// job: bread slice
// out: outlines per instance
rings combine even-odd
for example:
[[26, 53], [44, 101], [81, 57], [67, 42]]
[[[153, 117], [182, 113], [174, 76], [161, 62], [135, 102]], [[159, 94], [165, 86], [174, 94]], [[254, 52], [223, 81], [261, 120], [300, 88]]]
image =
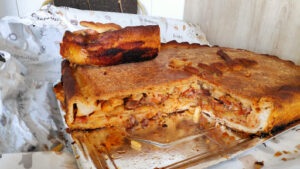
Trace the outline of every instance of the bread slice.
[[186, 60], [193, 65], [179, 68], [181, 70], [185, 70], [197, 75], [202, 90], [206, 90], [208, 97], [203, 97], [201, 103], [201, 111], [216, 120], [235, 130], [242, 131], [248, 133], [257, 133], [268, 132], [276, 126], [282, 126], [294, 121], [300, 119], [300, 67], [295, 65], [293, 62], [281, 60], [278, 57], [258, 54], [244, 50], [218, 47], [205, 47], [198, 45], [178, 44], [173, 42], [163, 46], [164, 55], [174, 55], [176, 60]]
[[[125, 126], [130, 127], [138, 122], [152, 118], [155, 116], [170, 113], [187, 110], [191, 106], [196, 106], [197, 102], [195, 98], [199, 89], [196, 76], [191, 75], [187, 72], [167, 69], [163, 67], [152, 67], [152, 61], [138, 63], [126, 64], [108, 67], [82, 66], [71, 66], [69, 62], [65, 60], [62, 64], [62, 78], [64, 95], [67, 114], [66, 115], [66, 121], [71, 129], [92, 129], [110, 126]], [[181, 96], [183, 92], [190, 95], [185, 97]], [[180, 103], [178, 99], [180, 96]]]
[[[85, 22], [82, 22], [83, 25], [93, 29], [82, 30], [73, 32], [67, 31], [65, 32], [62, 43], [60, 45], [60, 53], [62, 57], [68, 59], [71, 63], [83, 65], [94, 65], [103, 66], [114, 65], [122, 63], [134, 62], [148, 60], [152, 59], [157, 56], [160, 48], [160, 30], [158, 25], [150, 26], [145, 26], [127, 27], [123, 29], [119, 29], [118, 25]], [[98, 33], [103, 31], [107, 32]]]
[[289, 61], [283, 61], [276, 57], [258, 54], [244, 50], [219, 47], [211, 47], [192, 44], [171, 42], [166, 44], [162, 44], [160, 53], [155, 59], [143, 62], [124, 64], [106, 67], [84, 66], [71, 65], [68, 61], [63, 61], [62, 68], [62, 79], [64, 96], [62, 101], [66, 107], [66, 122], [71, 129], [92, 129], [110, 126], [124, 126], [129, 127], [137, 123], [143, 123], [148, 119], [169, 113], [180, 112], [195, 114], [200, 112], [217, 121], [235, 130], [255, 134], [270, 131], [273, 127], [287, 124], [300, 118], [300, 67]]

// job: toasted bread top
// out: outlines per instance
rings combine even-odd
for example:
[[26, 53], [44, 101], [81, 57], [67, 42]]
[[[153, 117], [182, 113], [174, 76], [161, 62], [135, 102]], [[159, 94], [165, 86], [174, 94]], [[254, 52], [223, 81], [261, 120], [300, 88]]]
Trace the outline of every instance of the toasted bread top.
[[142, 93], [146, 90], [151, 90], [155, 88], [160, 90], [160, 87], [166, 88], [164, 87], [178, 86], [184, 84], [190, 84], [189, 81], [192, 80], [196, 81], [196, 76], [184, 71], [168, 69], [166, 62], [158, 59], [148, 61], [124, 64], [106, 67], [88, 66], [71, 66], [67, 60], [64, 60], [62, 64], [63, 84], [67, 100], [75, 96], [86, 98], [96, 97], [104, 100], [121, 95], [123, 96], [138, 93]]
[[[263, 98], [267, 99], [279, 107], [283, 102], [288, 103], [295, 101], [295, 99], [299, 99], [300, 93], [300, 66], [295, 65], [293, 62], [282, 60], [275, 56], [254, 53], [246, 50], [220, 47], [208, 47], [197, 45], [179, 44], [172, 42], [162, 46], [162, 51], [159, 56], [166, 55], [178, 58], [186, 58], [193, 63], [192, 67], [198, 68], [200, 70], [200, 74], [199, 78], [210, 83], [220, 88], [226, 92], [241, 98], [247, 99], [258, 102]], [[233, 68], [217, 53], [221, 50], [229, 56], [231, 60], [246, 60], [245, 65], [242, 64], [233, 66]], [[198, 66], [199, 63], [209, 65], [222, 71], [222, 75], [217, 76], [215, 73], [207, 73], [201, 67], [203, 66]]]
[[[233, 95], [242, 99], [246, 99], [252, 102], [259, 102], [262, 98], [266, 98], [275, 103], [279, 107], [283, 104], [293, 102], [299, 98], [300, 94], [300, 67], [289, 61], [284, 61], [274, 56], [258, 54], [244, 50], [219, 47], [212, 47], [193, 44], [169, 42], [162, 45], [160, 53], [155, 59], [148, 61], [136, 63], [132, 63], [106, 67], [84, 66], [70, 66], [69, 61], [64, 61], [62, 68], [64, 88], [66, 93], [67, 99], [76, 95], [80, 97], [113, 97], [113, 95], [121, 95], [125, 93], [129, 94], [132, 92], [141, 92], [146, 89], [159, 86], [178, 85], [187, 81], [198, 79], [205, 81], [225, 92]], [[173, 59], [183, 60], [187, 64], [182, 68], [173, 68], [170, 65]], [[218, 53], [220, 50], [231, 58], [229, 60], [239, 61], [232, 64]], [[213, 69], [206, 69], [207, 66]]]

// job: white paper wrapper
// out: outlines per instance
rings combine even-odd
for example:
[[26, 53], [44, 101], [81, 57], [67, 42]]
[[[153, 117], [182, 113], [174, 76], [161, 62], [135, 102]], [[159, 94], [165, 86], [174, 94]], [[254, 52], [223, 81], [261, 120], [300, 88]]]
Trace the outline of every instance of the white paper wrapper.
[[43, 150], [46, 144], [48, 149], [60, 143], [65, 143], [59, 137], [60, 131], [64, 129], [61, 117], [58, 110], [56, 99], [52, 91], [52, 84], [60, 80], [60, 69], [61, 57], [59, 53], [59, 44], [66, 30], [73, 30], [84, 29], [79, 24], [80, 21], [90, 21], [106, 23], [116, 23], [123, 27], [137, 25], [160, 25], [162, 43], [173, 40], [180, 42], [186, 41], [192, 43], [208, 44], [203, 33], [198, 25], [190, 24], [177, 20], [154, 17], [104, 12], [85, 11], [66, 8], [59, 8], [52, 6], [46, 6], [26, 18], [6, 17], [0, 20], [0, 49], [7, 52], [1, 52], [6, 61], [5, 63], [1, 62], [0, 77], [0, 137], [0, 153], [32, 151]]
[[[51, 148], [60, 143], [64, 143], [60, 136], [64, 128], [63, 120], [59, 111], [56, 99], [52, 91], [52, 87], [60, 78], [60, 67], [61, 57], [59, 54], [59, 44], [65, 31], [68, 30], [74, 31], [82, 28], [79, 24], [81, 20], [107, 23], [111, 22], [119, 24], [123, 27], [131, 25], [146, 25], [159, 24], [161, 29], [161, 39], [163, 43], [174, 39], [180, 42], [186, 41], [192, 43], [208, 44], [204, 34], [201, 30], [199, 25], [189, 24], [182, 21], [155, 17], [133, 15], [104, 12], [87, 11], [65, 8], [59, 8], [52, 6], [47, 6], [25, 18], [9, 17], [1, 18], [0, 23], [0, 55], [5, 59], [5, 63], [0, 60], [0, 168], [39, 168], [51, 160], [47, 167], [52, 168], [75, 168], [76, 164], [64, 163], [65, 158], [70, 161], [70, 155], [64, 156], [42, 153], [27, 153], [5, 154], [1, 156], [4, 153], [35, 151], [40, 151], [45, 150], [45, 147]], [[300, 152], [300, 133], [299, 126], [281, 136], [274, 141], [267, 141], [266, 146], [261, 145], [254, 149], [240, 155], [234, 159], [213, 167], [214, 169], [225, 168], [231, 169], [236, 168], [253, 168], [253, 161], [265, 161], [265, 168], [298, 168], [300, 164], [299, 156]], [[291, 154], [286, 154], [280, 157], [274, 157], [275, 152], [284, 150], [292, 152]], [[27, 165], [23, 160], [32, 161], [31, 165]], [[284, 157], [291, 160], [285, 162], [280, 159]], [[26, 157], [33, 157], [31, 158], [22, 160]]]

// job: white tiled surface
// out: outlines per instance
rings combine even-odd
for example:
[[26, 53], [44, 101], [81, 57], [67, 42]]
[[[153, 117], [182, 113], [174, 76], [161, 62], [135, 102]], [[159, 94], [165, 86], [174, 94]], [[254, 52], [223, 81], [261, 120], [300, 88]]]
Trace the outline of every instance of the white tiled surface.
[[[184, 10], [185, 0], [139, 0], [139, 3], [143, 6], [145, 10], [144, 13], [138, 12], [141, 14], [143, 14], [151, 16], [158, 16], [172, 18], [177, 19], [181, 19], [182, 21], [184, 14]], [[19, 16], [21, 17], [29, 15], [33, 12], [39, 9], [41, 6], [46, 0], [0, 0], [0, 17], [7, 16]]]
[[72, 154], [67, 152], [62, 153], [58, 153], [50, 151], [49, 152], [45, 152], [25, 153], [3, 154], [1, 155], [0, 162], [0, 168], [3, 169], [77, 169], [76, 163], [74, 158]]
[[145, 10], [145, 14], [151, 16], [159, 16], [164, 17], [177, 19], [181, 19], [182, 21], [184, 14], [184, 10], [185, 0], [139, 0], [139, 2], [143, 5]]
[[21, 17], [29, 15], [34, 11], [38, 10], [41, 6], [45, 0], [0, 0], [0, 18], [4, 16], [19, 16]]

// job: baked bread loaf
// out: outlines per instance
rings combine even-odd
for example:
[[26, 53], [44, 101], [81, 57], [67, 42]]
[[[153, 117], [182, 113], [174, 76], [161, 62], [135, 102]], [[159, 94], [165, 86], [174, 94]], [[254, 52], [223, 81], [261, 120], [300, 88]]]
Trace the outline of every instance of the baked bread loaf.
[[98, 23], [90, 23], [82, 22], [80, 23], [92, 29], [89, 29], [72, 32], [68, 31], [65, 32], [63, 39], [60, 45], [60, 53], [62, 57], [68, 60], [72, 63], [82, 65], [89, 65], [106, 66], [119, 64], [124, 63], [143, 61], [152, 59], [156, 57], [160, 49], [160, 30], [158, 25], [150, 26], [146, 26], [126, 27], [122, 29], [115, 25], [110, 25]]
[[268, 132], [276, 126], [281, 126], [300, 119], [300, 67], [289, 61], [285, 61], [273, 56], [258, 54], [244, 50], [220, 47], [212, 47], [193, 44], [170, 42], [161, 46], [161, 51], [155, 59], [143, 62], [125, 64], [103, 67], [73, 65], [68, 61], [62, 61], [62, 83], [54, 87], [57, 97], [66, 108], [66, 121], [70, 129], [92, 129], [110, 126], [121, 126], [130, 127], [138, 123], [144, 123], [149, 119], [172, 113], [189, 113], [196, 117], [199, 112], [235, 130], [255, 134]]

